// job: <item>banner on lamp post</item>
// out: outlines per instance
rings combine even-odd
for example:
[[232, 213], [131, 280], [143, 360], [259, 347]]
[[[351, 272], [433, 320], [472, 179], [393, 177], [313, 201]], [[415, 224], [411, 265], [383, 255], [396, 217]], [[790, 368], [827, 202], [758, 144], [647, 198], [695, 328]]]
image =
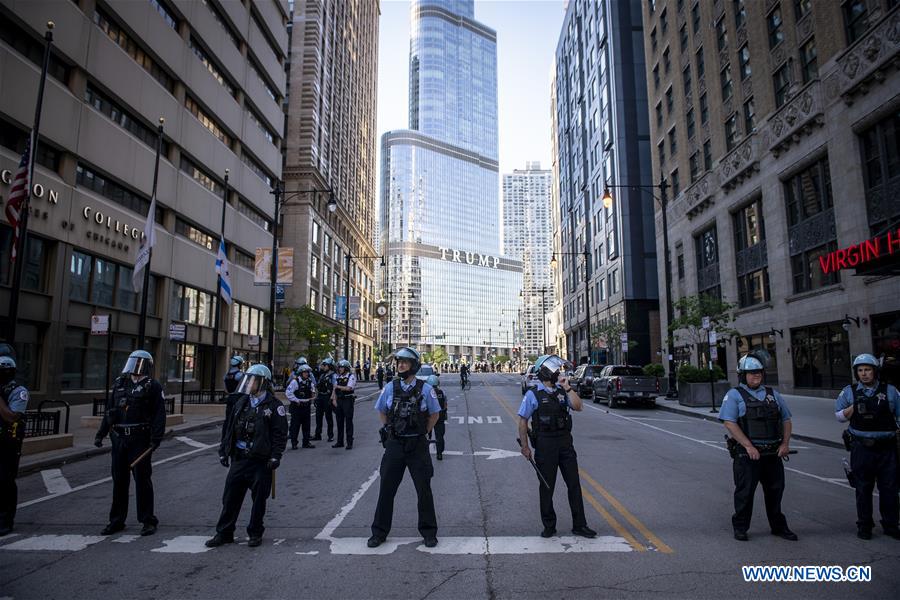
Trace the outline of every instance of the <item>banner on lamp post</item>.
[[[257, 247], [255, 254], [254, 285], [259, 286], [267, 286], [271, 284], [271, 261], [272, 253], [271, 248], [263, 248]], [[282, 247], [278, 249], [278, 265], [277, 279], [276, 283], [285, 286], [291, 286], [293, 282], [294, 258], [294, 249], [291, 247]]]

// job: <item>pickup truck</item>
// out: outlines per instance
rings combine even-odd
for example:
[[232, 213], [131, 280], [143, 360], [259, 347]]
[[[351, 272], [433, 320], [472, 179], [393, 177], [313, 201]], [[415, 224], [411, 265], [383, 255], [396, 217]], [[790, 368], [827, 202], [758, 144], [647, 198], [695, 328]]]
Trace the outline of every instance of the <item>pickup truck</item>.
[[617, 406], [618, 402], [626, 402], [630, 400], [639, 400], [653, 405], [660, 389], [658, 377], [645, 375], [640, 367], [623, 365], [607, 365], [593, 380], [592, 401], [596, 403], [605, 400], [610, 408]]
[[574, 372], [569, 378], [569, 382], [572, 388], [576, 390], [580, 397], [588, 397], [592, 396], [592, 385], [593, 379], [599, 375], [604, 367], [604, 365], [594, 365], [582, 364], [577, 367]]

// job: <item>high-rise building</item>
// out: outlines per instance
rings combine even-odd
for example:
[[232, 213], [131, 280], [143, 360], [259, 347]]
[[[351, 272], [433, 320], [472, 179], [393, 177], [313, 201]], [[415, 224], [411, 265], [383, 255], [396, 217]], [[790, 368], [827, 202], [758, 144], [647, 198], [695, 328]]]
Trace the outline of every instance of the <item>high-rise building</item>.
[[[159, 117], [165, 118], [156, 207], [156, 241], [152, 258], [145, 348], [155, 356], [155, 373], [173, 392], [184, 374], [188, 390], [208, 386], [213, 369], [212, 338], [216, 284], [215, 260], [219, 242], [223, 201], [225, 205], [225, 239], [230, 260], [233, 305], [222, 304], [215, 382], [219, 385], [231, 350], [253, 360], [266, 360], [264, 340], [269, 330], [269, 289], [252, 285], [255, 249], [272, 245], [273, 196], [268, 191], [280, 177], [287, 46], [287, 3], [276, 0], [249, 2], [143, 0], [40, 2], [0, 1], [0, 200], [4, 204], [33, 120], [46, 22], [55, 22], [53, 49], [45, 92], [30, 211], [23, 286], [15, 344], [22, 377], [35, 397], [87, 401], [103, 393], [107, 339], [90, 335], [92, 314], [111, 316], [112, 376], [137, 344], [139, 300], [130, 283], [138, 243], [150, 205]], [[4, 220], [0, 232], [0, 313], [6, 318], [9, 299], [11, 229]], [[169, 325], [174, 322], [186, 325], [185, 342], [169, 342]]]
[[521, 346], [524, 356], [544, 354], [547, 344], [547, 316], [554, 303], [554, 292], [551, 279], [550, 261], [552, 256], [550, 211], [551, 171], [542, 169], [539, 162], [527, 162], [525, 170], [515, 169], [512, 174], [503, 174], [503, 235], [505, 255], [518, 258], [522, 263], [522, 309], [517, 318], [517, 345]]
[[651, 183], [643, 51], [640, 42], [643, 34], [638, 2], [572, 0], [568, 5], [556, 52], [554, 136], [554, 168], [558, 173], [559, 197], [559, 254], [554, 262], [560, 270], [563, 327], [568, 357], [573, 362], [616, 362], [625, 360], [617, 332], [619, 328], [629, 336], [628, 362], [641, 365], [657, 359], [660, 349], [652, 195], [635, 187], [614, 188], [615, 201], [607, 208], [601, 201], [606, 186], [637, 186]]
[[498, 176], [497, 81], [496, 32], [474, 19], [474, 0], [414, 0], [411, 5], [412, 33], [410, 48], [410, 101], [409, 130], [390, 131], [382, 136], [381, 236], [388, 261], [384, 293], [391, 307], [384, 338], [393, 346], [410, 343], [426, 350], [438, 346], [444, 347], [452, 360], [483, 360], [493, 355], [508, 355], [515, 338], [514, 330], [521, 284], [521, 261], [502, 255]]
[[[294, 0], [291, 29], [288, 107], [284, 180], [283, 224], [280, 237], [282, 246], [294, 248], [294, 280], [285, 292], [286, 308], [307, 305], [322, 314], [331, 325], [345, 326], [337, 296], [360, 297], [359, 318], [350, 319], [348, 359], [354, 362], [373, 358], [375, 273], [381, 262], [375, 252], [376, 168], [376, 109], [379, 0]], [[280, 345], [291, 353], [302, 353], [305, 341], [295, 338], [284, 319], [279, 319]], [[335, 342], [336, 356], [343, 356], [343, 331]], [[329, 210], [331, 200], [336, 210]]]
[[[707, 294], [736, 304], [734, 327], [740, 334], [730, 345], [720, 344], [717, 358], [733, 377], [737, 357], [753, 348], [763, 348], [771, 355], [766, 381], [794, 393], [832, 395], [851, 381], [851, 358], [864, 351], [884, 357], [883, 378], [896, 384], [900, 378], [900, 299], [896, 277], [900, 270], [900, 153], [897, 142], [900, 125], [900, 76], [895, 69], [900, 55], [900, 5], [894, 0], [846, 0], [838, 3], [795, 0], [688, 2], [643, 2], [647, 73], [655, 179], [666, 178], [673, 188], [667, 210], [673, 273], [672, 299]], [[706, 360], [706, 347], [682, 341], [680, 360]], [[660, 262], [659, 281], [665, 276]]]

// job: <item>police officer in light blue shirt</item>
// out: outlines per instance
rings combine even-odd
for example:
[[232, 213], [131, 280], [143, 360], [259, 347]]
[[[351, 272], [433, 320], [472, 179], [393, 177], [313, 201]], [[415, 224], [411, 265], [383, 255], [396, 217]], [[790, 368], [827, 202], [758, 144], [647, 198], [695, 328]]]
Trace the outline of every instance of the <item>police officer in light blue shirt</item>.
[[12, 531], [17, 504], [17, 489], [16, 480], [24, 435], [24, 415], [29, 399], [28, 390], [15, 382], [16, 361], [11, 356], [2, 356], [0, 360], [0, 537], [7, 535]]
[[374, 406], [384, 426], [381, 433], [385, 449], [380, 468], [380, 488], [376, 510], [371, 528], [372, 534], [367, 543], [368, 547], [373, 548], [382, 544], [388, 536], [392, 523], [394, 499], [405, 472], [408, 468], [418, 496], [418, 530], [423, 537], [425, 546], [430, 548], [437, 545], [437, 523], [430, 481], [434, 473], [429, 450], [427, 436], [438, 420], [441, 408], [435, 391], [429, 384], [415, 377], [422, 363], [419, 353], [411, 347], [399, 349], [394, 355], [397, 365], [398, 378], [385, 387]]
[[879, 504], [882, 528], [887, 535], [899, 539], [900, 500], [898, 496], [898, 480], [897, 431], [900, 420], [900, 394], [895, 387], [879, 380], [880, 363], [873, 355], [865, 353], [854, 358], [853, 368], [857, 383], [845, 387], [836, 400], [835, 415], [839, 422], [849, 422], [848, 428], [851, 457], [851, 470], [856, 493], [858, 537], [865, 540], [871, 539], [874, 525], [872, 493], [877, 482], [879, 493]]
[[738, 541], [747, 541], [755, 491], [759, 483], [763, 488], [766, 511], [772, 535], [796, 542], [797, 536], [788, 527], [780, 507], [785, 485], [783, 459], [788, 456], [792, 427], [790, 411], [781, 395], [771, 387], [762, 385], [767, 357], [759, 350], [743, 356], [738, 363], [739, 386], [728, 391], [722, 402], [719, 418], [731, 436], [729, 448], [733, 458], [733, 473], [735, 486], [734, 499], [735, 512], [732, 517], [734, 536]]

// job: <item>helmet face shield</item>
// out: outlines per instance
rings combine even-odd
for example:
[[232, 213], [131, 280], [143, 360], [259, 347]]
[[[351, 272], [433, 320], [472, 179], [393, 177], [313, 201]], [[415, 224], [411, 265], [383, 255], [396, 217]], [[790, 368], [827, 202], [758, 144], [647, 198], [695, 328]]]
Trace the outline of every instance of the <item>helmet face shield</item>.
[[258, 395], [265, 389], [265, 385], [267, 380], [264, 376], [258, 375], [245, 374], [241, 379], [237, 391], [238, 394], [246, 394], [254, 396]]
[[152, 360], [140, 357], [130, 356], [127, 360], [121, 373], [139, 376], [150, 376], [152, 373], [153, 362]]
[[549, 356], [541, 363], [540, 368], [541, 370], [545, 370], [549, 373], [560, 373], [565, 370], [566, 362], [561, 358], [557, 356]]

